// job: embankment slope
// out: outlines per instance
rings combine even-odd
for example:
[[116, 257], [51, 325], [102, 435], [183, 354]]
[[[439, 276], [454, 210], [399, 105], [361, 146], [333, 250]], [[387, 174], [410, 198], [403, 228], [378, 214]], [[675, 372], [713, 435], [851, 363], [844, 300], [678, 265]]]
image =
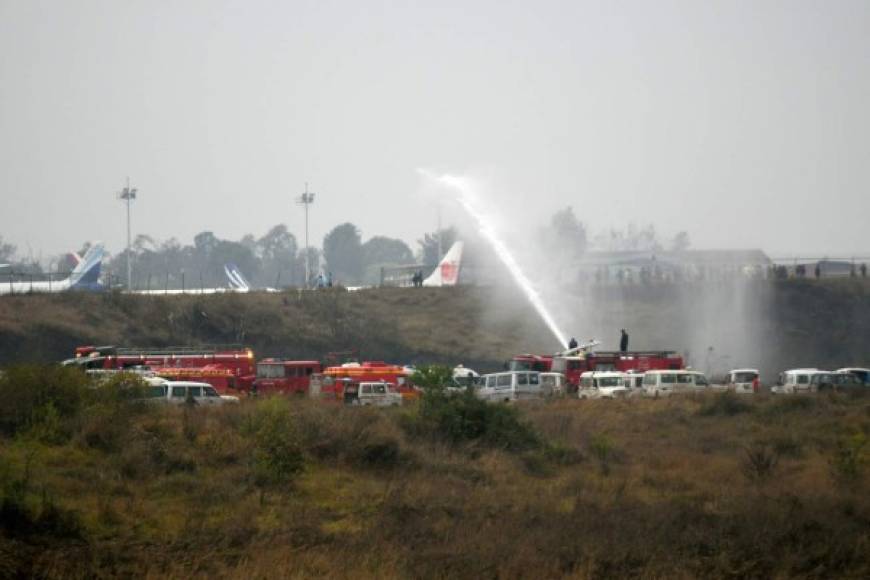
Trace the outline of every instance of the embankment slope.
[[[262, 293], [194, 296], [129, 296], [116, 293], [7, 296], [0, 298], [0, 365], [23, 361], [56, 361], [70, 356], [75, 346], [85, 344], [147, 346], [240, 343], [253, 347], [258, 356], [323, 357], [327, 352], [357, 349], [363, 358], [399, 362], [440, 362], [496, 369], [513, 354], [524, 352], [551, 352], [559, 348], [551, 334], [518, 294], [479, 286], [441, 289], [383, 288], [351, 292], [335, 289], [310, 292]], [[716, 372], [730, 366], [760, 366], [767, 376], [786, 367], [815, 366], [822, 368], [870, 364], [870, 283], [862, 279], [755, 282], [738, 288], [725, 285], [600, 287], [578, 292], [569, 312], [556, 312], [557, 319], [572, 321], [566, 331], [581, 339], [593, 336], [604, 339], [604, 348], [614, 348], [620, 326], [630, 328], [633, 348], [674, 349], [686, 354], [695, 367]]]

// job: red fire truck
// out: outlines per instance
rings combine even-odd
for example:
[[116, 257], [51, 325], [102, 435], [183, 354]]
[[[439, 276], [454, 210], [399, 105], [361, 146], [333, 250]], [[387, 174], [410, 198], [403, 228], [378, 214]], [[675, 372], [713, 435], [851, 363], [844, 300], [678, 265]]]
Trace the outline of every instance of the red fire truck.
[[257, 364], [257, 374], [254, 384], [256, 392], [261, 395], [268, 394], [285, 394], [308, 395], [312, 375], [321, 374], [322, 366], [319, 361], [297, 361], [268, 358], [260, 360]]
[[685, 368], [682, 356], [672, 351], [602, 351], [582, 352], [570, 355], [540, 355], [524, 354], [515, 356], [510, 362], [509, 370], [532, 370], [542, 372], [557, 372], [565, 374], [570, 391], [576, 390], [582, 373], [588, 371], [617, 371], [624, 372], [633, 371], [644, 372], [648, 370], [675, 370]]
[[158, 375], [171, 380], [183, 380], [203, 382], [211, 384], [221, 393], [250, 390], [255, 377], [254, 368], [254, 352], [250, 349], [235, 345], [231, 346], [193, 347], [129, 348], [120, 348], [113, 346], [85, 346], [76, 348], [74, 358], [63, 362], [68, 365], [75, 365], [85, 369], [123, 370], [138, 368], [148, 368]]

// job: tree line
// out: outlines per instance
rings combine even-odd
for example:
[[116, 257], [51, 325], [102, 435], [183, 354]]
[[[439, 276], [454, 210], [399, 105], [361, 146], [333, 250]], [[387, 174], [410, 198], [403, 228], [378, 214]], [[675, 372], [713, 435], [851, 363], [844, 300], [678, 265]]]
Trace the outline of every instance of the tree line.
[[[191, 244], [183, 244], [176, 238], [160, 241], [146, 234], [137, 235], [129, 251], [133, 265], [133, 288], [138, 289], [221, 287], [228, 285], [223, 265], [234, 263], [254, 287], [273, 287], [304, 286], [306, 282], [306, 250], [284, 224], [277, 224], [260, 237], [248, 234], [237, 240], [222, 239], [210, 230], [196, 234]], [[336, 226], [325, 235], [321, 247], [308, 247], [309, 286], [319, 274], [341, 285], [374, 285], [380, 282], [382, 269], [418, 265], [423, 269], [432, 269], [440, 261], [439, 249], [443, 254], [460, 237], [455, 227], [425, 233], [417, 242], [416, 252], [400, 239], [377, 235], [363, 241], [361, 229], [348, 222]], [[577, 217], [570, 206], [554, 214], [546, 225], [538, 229], [534, 235], [535, 246], [563, 265], [574, 263], [588, 250], [615, 251], [638, 250], [660, 251], [666, 247], [653, 226], [636, 227], [633, 223], [621, 230], [611, 229], [588, 237], [586, 227]], [[5, 270], [23, 274], [38, 274], [44, 272], [41, 260], [20, 257], [15, 246], [0, 238], [0, 264], [8, 264]], [[464, 264], [490, 264], [496, 262], [487, 245], [473, 234], [462, 232], [466, 246]], [[111, 285], [126, 284], [127, 249], [108, 256], [103, 265], [106, 282]], [[46, 265], [50, 272], [69, 271], [76, 265], [70, 254], [51, 258]], [[681, 232], [666, 245], [670, 249], [686, 249], [689, 245], [687, 233]], [[89, 247], [86, 243], [77, 252], [82, 256]]]

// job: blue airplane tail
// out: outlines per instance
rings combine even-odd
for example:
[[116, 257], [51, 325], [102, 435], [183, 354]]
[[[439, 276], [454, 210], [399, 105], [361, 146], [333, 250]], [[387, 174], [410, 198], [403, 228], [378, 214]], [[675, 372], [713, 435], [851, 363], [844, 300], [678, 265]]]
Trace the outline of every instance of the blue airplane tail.
[[99, 278], [101, 270], [101, 265], [104, 254], [104, 248], [101, 243], [97, 243], [90, 248], [80, 262], [72, 272], [70, 276], [70, 289], [86, 289], [90, 290], [100, 287]]

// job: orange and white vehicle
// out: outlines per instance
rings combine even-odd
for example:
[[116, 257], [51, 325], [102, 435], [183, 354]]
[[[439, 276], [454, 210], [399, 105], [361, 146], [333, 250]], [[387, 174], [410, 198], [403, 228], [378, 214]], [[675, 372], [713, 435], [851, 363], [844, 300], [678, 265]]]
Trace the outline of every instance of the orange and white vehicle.
[[317, 377], [317, 385], [311, 394], [328, 399], [344, 400], [344, 390], [347, 385], [358, 385], [362, 383], [384, 382], [390, 384], [401, 394], [404, 399], [413, 399], [419, 396], [418, 390], [411, 385], [409, 380], [410, 372], [405, 366], [392, 365], [382, 361], [365, 361], [361, 363], [353, 362], [327, 368], [323, 370], [322, 377]]

